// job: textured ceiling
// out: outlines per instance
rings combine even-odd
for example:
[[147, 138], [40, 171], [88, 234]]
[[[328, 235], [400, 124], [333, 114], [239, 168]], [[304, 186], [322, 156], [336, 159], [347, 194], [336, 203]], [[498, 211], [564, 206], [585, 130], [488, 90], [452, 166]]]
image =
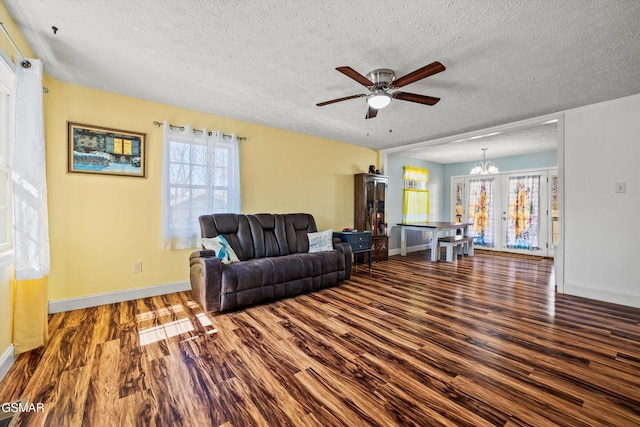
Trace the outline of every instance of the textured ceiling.
[[[400, 146], [460, 134], [629, 95], [640, 92], [640, 0], [445, 0], [441, 1], [357, 0], [227, 0], [209, 1], [159, 0], [155, 1], [81, 0], [3, 0], [36, 55], [43, 60], [46, 73], [63, 81], [168, 104], [379, 149]], [[365, 88], [334, 69], [338, 66], [350, 66], [362, 74], [378, 68], [392, 68], [399, 77], [436, 60], [446, 65], [446, 71], [406, 86], [401, 90], [442, 98], [435, 107], [395, 100], [374, 119], [365, 120], [366, 104], [364, 97], [317, 108], [317, 102], [367, 92]], [[469, 148], [472, 159], [479, 158], [481, 151]], [[408, 154], [419, 156], [418, 149]]]
[[402, 155], [444, 164], [475, 161], [481, 160], [483, 156], [483, 148], [486, 148], [486, 160], [504, 157], [528, 154], [553, 150], [557, 149], [558, 135], [557, 120], [541, 120], [540, 123], [531, 123], [513, 128], [497, 131], [473, 133], [464, 137], [447, 138], [443, 141], [435, 141], [424, 144], [420, 143], [403, 147]]

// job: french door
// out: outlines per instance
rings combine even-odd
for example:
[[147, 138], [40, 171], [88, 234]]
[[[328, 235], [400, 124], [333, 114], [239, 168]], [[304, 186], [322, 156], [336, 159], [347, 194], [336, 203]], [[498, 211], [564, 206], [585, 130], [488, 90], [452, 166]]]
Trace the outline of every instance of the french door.
[[482, 249], [548, 256], [553, 256], [552, 227], [552, 216], [550, 216], [550, 205], [552, 201], [549, 196], [549, 188], [552, 183], [549, 177], [553, 175], [546, 171], [529, 171], [496, 175], [481, 175], [453, 178], [453, 215], [455, 221], [464, 221], [472, 224], [469, 229], [470, 233], [475, 235], [475, 246]]

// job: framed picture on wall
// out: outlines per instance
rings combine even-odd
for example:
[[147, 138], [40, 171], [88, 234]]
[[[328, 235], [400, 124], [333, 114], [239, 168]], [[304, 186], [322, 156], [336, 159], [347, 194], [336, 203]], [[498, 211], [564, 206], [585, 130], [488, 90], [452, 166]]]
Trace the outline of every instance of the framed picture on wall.
[[68, 122], [68, 172], [136, 177], [146, 177], [146, 134]]

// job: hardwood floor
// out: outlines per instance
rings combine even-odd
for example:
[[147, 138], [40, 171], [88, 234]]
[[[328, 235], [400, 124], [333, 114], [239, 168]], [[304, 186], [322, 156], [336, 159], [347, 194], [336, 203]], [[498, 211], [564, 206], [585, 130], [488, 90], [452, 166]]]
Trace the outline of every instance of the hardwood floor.
[[429, 263], [428, 252], [418, 252], [374, 264], [373, 272], [360, 265], [350, 281], [334, 288], [218, 316], [205, 315], [187, 292], [50, 315], [51, 340], [48, 347], [20, 356], [0, 385], [0, 403], [25, 398], [30, 402], [44, 404], [44, 411], [22, 413], [18, 426], [218, 426], [395, 426], [488, 426], [640, 426], [640, 309], [554, 294], [552, 261], [532, 260], [481, 254], [452, 263]]

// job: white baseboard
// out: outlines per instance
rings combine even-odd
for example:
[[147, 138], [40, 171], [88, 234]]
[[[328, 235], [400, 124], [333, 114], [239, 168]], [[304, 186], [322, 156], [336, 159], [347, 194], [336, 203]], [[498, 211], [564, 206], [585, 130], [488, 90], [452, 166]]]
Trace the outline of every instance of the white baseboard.
[[189, 290], [191, 290], [191, 285], [189, 281], [173, 283], [113, 292], [68, 299], [52, 301], [48, 302], [48, 311], [50, 314], [92, 307], [137, 299], [150, 297]]
[[633, 307], [640, 308], [640, 297], [636, 295], [625, 294], [580, 286], [569, 284], [565, 282], [564, 287], [564, 294], [572, 295], [596, 300], [618, 304]]
[[[428, 244], [424, 244], [408, 247], [407, 248], [407, 253], [425, 250], [431, 248], [431, 243], [426, 243]], [[394, 248], [396, 249], [391, 249], [389, 250], [389, 254], [390, 256], [395, 255], [400, 255], [401, 253], [401, 249], [399, 248]]]
[[5, 376], [11, 367], [15, 362], [16, 359], [14, 353], [14, 346], [12, 343], [0, 357], [0, 382]]

